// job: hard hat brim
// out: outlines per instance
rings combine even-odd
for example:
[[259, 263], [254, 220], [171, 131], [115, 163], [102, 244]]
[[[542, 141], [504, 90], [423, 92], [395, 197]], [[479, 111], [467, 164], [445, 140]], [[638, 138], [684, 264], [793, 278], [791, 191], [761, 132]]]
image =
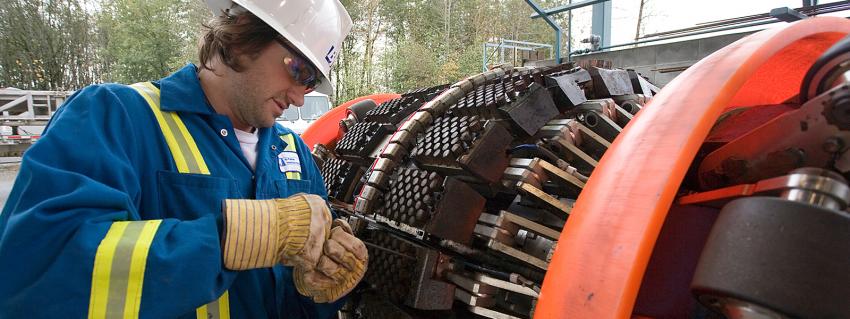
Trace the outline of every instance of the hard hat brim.
[[321, 84], [313, 90], [330, 96], [333, 92], [333, 85], [330, 80], [330, 72], [331, 66], [341, 51], [342, 42], [350, 31], [352, 27], [352, 21], [347, 11], [338, 0], [312, 1], [290, 1], [291, 6], [287, 7], [272, 3], [276, 1], [254, 0], [234, 0], [233, 2], [252, 13], [274, 29], [303, 56], [314, 65], [321, 75]]

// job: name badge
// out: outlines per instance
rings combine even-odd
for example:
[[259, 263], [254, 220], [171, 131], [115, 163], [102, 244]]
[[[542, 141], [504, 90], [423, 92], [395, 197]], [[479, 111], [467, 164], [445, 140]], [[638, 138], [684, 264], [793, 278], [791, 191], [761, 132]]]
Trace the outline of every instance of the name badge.
[[301, 173], [301, 166], [300, 161], [296, 152], [291, 152], [285, 151], [278, 154], [278, 163], [280, 171], [284, 173], [290, 172], [294, 172]]

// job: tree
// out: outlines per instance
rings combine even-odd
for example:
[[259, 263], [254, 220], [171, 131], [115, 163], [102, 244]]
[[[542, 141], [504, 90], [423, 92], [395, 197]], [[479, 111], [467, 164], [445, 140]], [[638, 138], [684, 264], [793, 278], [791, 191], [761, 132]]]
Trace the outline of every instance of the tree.
[[91, 17], [82, 0], [7, 0], [0, 3], [0, 45], [0, 87], [10, 86], [25, 89], [48, 90], [69, 90], [78, 88], [97, 80], [98, 68], [95, 51], [91, 45], [92, 35]]
[[653, 6], [651, 1], [647, 0], [641, 0], [639, 8], [634, 40], [637, 41], [644, 35], [647, 33], [646, 30], [649, 21], [658, 15]]
[[[92, 83], [109, 81], [130, 83], [163, 77], [190, 61], [195, 61], [199, 26], [211, 16], [200, 0], [7, 0], [0, 2], [0, 80], [0, 86], [47, 89], [77, 89]], [[481, 47], [484, 42], [497, 38], [552, 44], [555, 34], [542, 19], [531, 20], [527, 16], [534, 11], [522, 0], [341, 0], [352, 18], [353, 26], [350, 36], [343, 42], [331, 79], [337, 86], [332, 98], [337, 103], [368, 94], [384, 91], [402, 92], [413, 88], [447, 83], [480, 71], [481, 65]], [[551, 7], [559, 0], [538, 0], [540, 6]], [[555, 16], [558, 23], [565, 24], [566, 15]]]
[[438, 61], [438, 58], [430, 48], [414, 41], [405, 41], [397, 46], [395, 51], [391, 58], [391, 62], [387, 64], [391, 69], [391, 81], [390, 88], [397, 92], [404, 92], [412, 89], [440, 84], [440, 72], [441, 67]]
[[106, 0], [102, 3], [103, 9], [99, 12], [97, 24], [101, 31], [101, 39], [104, 50], [103, 58], [109, 67], [107, 80], [128, 83], [157, 79], [165, 76], [179, 68], [186, 62], [185, 58], [193, 55], [194, 43], [199, 25], [189, 25], [199, 20], [198, 15], [202, 14], [192, 0], [149, 0], [145, 1], [127, 0]]

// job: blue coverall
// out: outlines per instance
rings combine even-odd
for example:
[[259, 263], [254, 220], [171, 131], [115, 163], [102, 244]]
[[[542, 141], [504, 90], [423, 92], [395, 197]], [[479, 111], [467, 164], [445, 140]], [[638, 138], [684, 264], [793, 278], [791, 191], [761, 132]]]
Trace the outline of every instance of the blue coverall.
[[[76, 92], [54, 115], [40, 140], [25, 153], [16, 182], [0, 217], [0, 318], [82, 318], [136, 313], [141, 318], [193, 318], [204, 315], [223, 318], [325, 318], [336, 312], [342, 303], [316, 304], [296, 292], [288, 266], [237, 272], [224, 269], [221, 256], [222, 200], [226, 198], [266, 199], [287, 197], [300, 192], [327, 196], [322, 179], [306, 145], [295, 135], [297, 156], [300, 161], [300, 179], [287, 178], [279, 155], [288, 146], [282, 137], [293, 132], [279, 125], [260, 129], [256, 170], [252, 171], [243, 154], [229, 118], [214, 112], [202, 91], [195, 66], [191, 64], [153, 84], [161, 89], [161, 109], [178, 113], [208, 167], [210, 175], [179, 173], [155, 115], [140, 94], [128, 86], [115, 84], [93, 85]], [[108, 287], [100, 280], [93, 289], [94, 278], [109, 278]], [[101, 261], [99, 275], [93, 274], [96, 258]], [[215, 301], [216, 308], [197, 309]], [[105, 239], [112, 231], [113, 245]], [[100, 300], [92, 297], [97, 290]]]

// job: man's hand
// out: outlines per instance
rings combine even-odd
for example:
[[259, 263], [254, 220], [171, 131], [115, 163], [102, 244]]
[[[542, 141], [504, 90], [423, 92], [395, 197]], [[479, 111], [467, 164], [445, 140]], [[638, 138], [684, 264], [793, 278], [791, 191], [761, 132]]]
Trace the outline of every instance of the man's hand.
[[315, 268], [322, 254], [322, 249], [330, 233], [331, 214], [324, 200], [318, 195], [297, 194], [284, 199], [262, 200], [225, 200], [223, 211], [224, 218], [223, 255], [225, 267], [232, 270], [241, 270], [270, 267], [280, 263], [296, 267]]
[[358, 284], [365, 274], [368, 262], [368, 252], [363, 242], [354, 236], [348, 223], [343, 220], [338, 219], [333, 222], [330, 239], [325, 242], [323, 252], [315, 268], [301, 267], [296, 267], [293, 276], [297, 290], [303, 295], [310, 297], [317, 303], [323, 303], [334, 302], [350, 292]]
[[[279, 222], [283, 234], [287, 224], [290, 229], [286, 236], [281, 238], [282, 252], [280, 256], [280, 262], [285, 265], [311, 268], [316, 266], [322, 253], [323, 246], [330, 235], [330, 228], [332, 216], [324, 199], [317, 195], [297, 194], [288, 198], [276, 200], [279, 210], [279, 218], [286, 219]], [[299, 225], [304, 226], [304, 212], [309, 212], [309, 233], [305, 234], [303, 228], [299, 229]]]

